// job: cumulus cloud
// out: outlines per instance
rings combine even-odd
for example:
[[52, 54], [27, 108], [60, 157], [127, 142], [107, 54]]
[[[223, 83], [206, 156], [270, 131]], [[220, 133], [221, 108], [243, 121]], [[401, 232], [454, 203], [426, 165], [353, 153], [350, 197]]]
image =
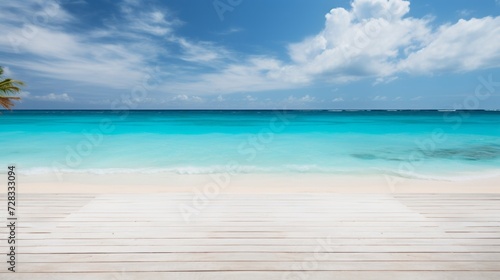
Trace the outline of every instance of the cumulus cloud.
[[293, 62], [300, 65], [306, 76], [325, 77], [329, 80], [343, 82], [369, 77], [376, 78], [376, 83], [395, 80], [394, 75], [404, 72], [412, 74], [426, 74], [434, 72], [470, 71], [485, 68], [500, 66], [500, 17], [487, 17], [479, 19], [461, 20], [454, 24], [447, 24], [434, 29], [431, 17], [419, 18], [408, 17], [411, 2], [403, 0], [353, 0], [350, 9], [338, 8], [332, 9], [326, 16], [325, 27], [319, 34], [289, 46], [289, 53]]
[[500, 66], [500, 17], [486, 17], [481, 19], [459, 20], [456, 24], [441, 26], [435, 33], [428, 35], [432, 38], [426, 46], [415, 52], [411, 53], [403, 60], [398, 65], [400, 70], [412, 73], [423, 74], [430, 72], [465, 72], [485, 68], [497, 67]]
[[402, 17], [409, 11], [409, 2], [401, 0], [357, 0], [352, 2], [351, 9], [337, 8], [333, 9], [326, 15], [325, 28], [317, 35], [299, 43], [290, 45], [289, 52], [293, 61], [302, 64], [306, 73], [311, 75], [328, 74], [334, 79], [341, 81], [367, 76], [383, 76], [391, 74], [394, 68], [394, 60], [399, 58], [404, 51], [420, 45], [425, 39], [428, 31], [426, 27], [428, 20]]
[[198, 76], [196, 82], [185, 81], [169, 85], [171, 89], [209, 93], [226, 93], [295, 88], [323, 81], [331, 83], [346, 83], [368, 78], [373, 80], [373, 85], [390, 83], [403, 73], [414, 75], [428, 75], [436, 73], [463, 72], [500, 66], [500, 17], [463, 20], [438, 26], [434, 22], [432, 17], [415, 18], [409, 16], [410, 2], [405, 0], [353, 0], [349, 9], [335, 7], [325, 17], [325, 26], [320, 32], [299, 42], [287, 45], [289, 61], [280, 60], [267, 56], [262, 56], [228, 64], [219, 71]]

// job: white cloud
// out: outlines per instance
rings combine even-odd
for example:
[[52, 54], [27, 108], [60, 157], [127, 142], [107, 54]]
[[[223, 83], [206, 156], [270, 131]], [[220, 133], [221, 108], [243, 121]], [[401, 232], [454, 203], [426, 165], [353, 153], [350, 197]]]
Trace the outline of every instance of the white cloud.
[[178, 95], [174, 97], [173, 96], [172, 100], [176, 100], [185, 101], [189, 100], [189, 97], [186, 95]]
[[[64, 23], [72, 20], [75, 18], [65, 10], [64, 10], [58, 1], [23, 0], [25, 1], [2, 1], [2, 17], [4, 21], [8, 21], [12, 23], [17, 23], [23, 26], [25, 33], [22, 35], [31, 36], [33, 29], [31, 28], [35, 26], [46, 25], [52, 23]], [[24, 14], [24, 17], [20, 17], [19, 14]]]
[[371, 100], [378, 101], [383, 101], [387, 100], [387, 97], [385, 96], [376, 96]]
[[306, 95], [302, 97], [299, 100], [299, 101], [304, 102], [313, 102], [317, 99], [316, 98], [309, 95]]
[[435, 27], [431, 17], [415, 18], [407, 16], [410, 9], [410, 1], [400, 0], [353, 0], [350, 9], [338, 8], [333, 9], [326, 15], [325, 27], [321, 32], [302, 41], [288, 45], [288, 52], [291, 61], [287, 62], [264, 56], [259, 57], [257, 61], [250, 59], [227, 64], [219, 72], [199, 75], [195, 81], [182, 81], [169, 86], [169, 90], [194, 91], [200, 93], [224, 93], [260, 91], [302, 87], [317, 81], [325, 81], [333, 83], [345, 83], [367, 78], [375, 79], [373, 85], [389, 83], [397, 79], [401, 73], [408, 73], [412, 75], [425, 75], [444, 72], [463, 72], [500, 66], [500, 17], [496, 18], [487, 17], [479, 19], [461, 20], [456, 23]]
[[463, 9], [458, 11], [457, 12], [460, 17], [466, 17], [470, 16], [473, 12], [473, 11], [467, 9]]
[[170, 100], [174, 101], [178, 101], [191, 102], [202, 102], [204, 101], [203, 98], [202, 98], [198, 96], [193, 96], [181, 94], [175, 96]]
[[333, 99], [332, 102], [341, 102], [345, 100], [341, 97], [337, 97]]
[[213, 43], [200, 41], [195, 43], [191, 42], [184, 38], [172, 37], [170, 40], [179, 44], [183, 51], [183, 55], [179, 57], [186, 61], [192, 62], [203, 63], [211, 63], [216, 60], [229, 58], [231, 55], [228, 51], [221, 47], [217, 46]]
[[[424, 75], [447, 72], [463, 72], [500, 66], [500, 17], [475, 18], [437, 26], [430, 17], [416, 18], [408, 16], [410, 7], [409, 0], [352, 0], [350, 8], [334, 8], [326, 15], [324, 28], [317, 33], [299, 42], [287, 45], [288, 59], [280, 59], [267, 55], [240, 54], [214, 42], [196, 40], [178, 35], [177, 28], [184, 23], [167, 9], [144, 4], [137, 0], [123, 0], [115, 20], [111, 16], [105, 20], [105, 27], [77, 33], [64, 27], [77, 23], [77, 19], [54, 1], [41, 8], [37, 6], [38, 0], [21, 1], [6, 1], [3, 5], [0, 29], [12, 31], [5, 36], [0, 36], [0, 52], [9, 54], [14, 52], [13, 41], [23, 56], [17, 57], [6, 55], [3, 62], [21, 68], [41, 77], [112, 89], [128, 89], [141, 83], [145, 70], [165, 57], [180, 63], [164, 63], [161, 82], [154, 92], [173, 95], [176, 101], [203, 101], [200, 96], [204, 94], [221, 95], [231, 93], [245, 93], [303, 87], [316, 82], [345, 83], [367, 78], [373, 79], [375, 84], [392, 82], [402, 73], [413, 75]], [[49, 15], [43, 24], [33, 22], [33, 15], [37, 11]], [[315, 98], [307, 95], [299, 98], [292, 97], [294, 102], [313, 102]], [[228, 29], [231, 34], [240, 29]]]
[[242, 32], [243, 30], [244, 29], [233, 27], [231, 28], [230, 28], [224, 31], [216, 33], [218, 35], [223, 36], [232, 34]]
[[320, 33], [301, 42], [289, 45], [289, 53], [293, 61], [300, 66], [306, 76], [323, 77], [331, 81], [344, 82], [369, 77], [375, 78], [377, 83], [393, 80], [398, 73], [405, 72], [412, 74], [425, 74], [443, 71], [451, 72], [470, 71], [478, 69], [500, 66], [500, 17], [495, 18], [487, 17], [479, 19], [461, 20], [454, 24], [443, 25], [436, 29], [432, 25], [431, 18], [419, 18], [405, 17], [409, 11], [409, 1], [399, 0], [354, 0], [348, 10], [341, 8], [332, 9], [326, 16], [325, 28]]
[[45, 95], [32, 95], [30, 92], [26, 91], [22, 91], [19, 95], [19, 97], [27, 99], [37, 100], [46, 101], [68, 102], [70, 102], [74, 101], [73, 97], [66, 93], [58, 94], [54, 93], [50, 93]]
[[224, 94], [242, 92], [254, 92], [273, 89], [284, 89], [303, 84], [299, 77], [285, 74], [289, 70], [279, 61], [275, 59], [263, 57], [252, 57], [247, 60], [239, 63], [225, 64], [219, 72], [207, 73], [193, 76], [180, 78], [164, 85], [161, 89], [168, 92], [183, 92], [200, 94]]
[[68, 3], [71, 4], [81, 5], [88, 4], [85, 0], [70, 0], [72, 1]]
[[419, 74], [423, 74], [431, 72], [463, 72], [486, 68], [496, 67], [500, 66], [500, 17], [487, 17], [480, 19], [460, 20], [455, 24], [442, 26], [432, 35], [433, 39], [423, 48], [408, 55], [408, 57], [399, 64], [399, 68], [403, 71]]
[[313, 102], [317, 99], [315, 97], [308, 95], [306, 95], [301, 97], [289, 96], [286, 100], [287, 102], [292, 103], [308, 103]]
[[[162, 45], [167, 41], [176, 44], [185, 49], [184, 59], [194, 61], [210, 61], [215, 49], [221, 49], [207, 42], [199, 44], [172, 35], [173, 28], [181, 24], [179, 20], [170, 15], [168, 11], [151, 8], [145, 8], [139, 1], [127, 0], [122, 2], [121, 9], [121, 19], [107, 20], [105, 29], [91, 29], [87, 32], [73, 32], [65, 27], [77, 21], [61, 7], [50, 8], [58, 12], [51, 12], [52, 17], [42, 24], [35, 25], [25, 24], [26, 18], [30, 18], [31, 13], [36, 13], [37, 9], [29, 10], [30, 5], [40, 1], [32, 0], [25, 2], [8, 2], [5, 13], [11, 11], [19, 14], [0, 18], [0, 29], [12, 31], [7, 36], [0, 36], [0, 52], [9, 53], [21, 53], [24, 57], [7, 56], [3, 63], [28, 70], [33, 75], [54, 79], [81, 83], [88, 86], [96, 86], [117, 89], [128, 89], [141, 83], [145, 75], [145, 71], [157, 62], [158, 55], [169, 55], [177, 57]], [[186, 73], [179, 70], [180, 66], [174, 65], [169, 69], [161, 69], [168, 72]], [[24, 36], [27, 25], [29, 29], [29, 36]], [[62, 21], [69, 24], [60, 25]]]
[[12, 72], [9, 67], [3, 66], [5, 67], [2, 67], [3, 72], [3, 76], [6, 77], [11, 77], [13, 73]]
[[327, 75], [335, 81], [348, 81], [366, 77], [382, 77], [390, 75], [394, 72], [394, 60], [398, 60], [405, 51], [419, 46], [424, 42], [429, 31], [427, 27], [428, 20], [402, 17], [409, 11], [409, 2], [401, 0], [354, 0], [350, 10], [342, 8], [332, 9], [326, 16], [325, 28], [321, 33], [300, 43], [290, 45], [290, 55], [295, 62], [303, 65], [303, 69], [310, 75]]
[[73, 101], [73, 98], [66, 93], [59, 94], [51, 93], [50, 94], [39, 96], [34, 96], [35, 99], [43, 100], [48, 101], [56, 101], [69, 102]]
[[[30, 9], [31, 5], [36, 6], [37, 0], [28, 0], [24, 2], [9, 1], [3, 13], [11, 16], [0, 17], [0, 29], [12, 31], [8, 36], [0, 36], [0, 51], [8, 54], [18, 52], [24, 57], [7, 56], [3, 62], [7, 65], [14, 65], [18, 68], [25, 69], [32, 75], [61, 81], [76, 82], [90, 87], [94, 86], [115, 89], [129, 89], [142, 83], [148, 69], [159, 62], [159, 55], [176, 59], [180, 58], [188, 62], [220, 69], [231, 69], [227, 64], [222, 62], [233, 59], [231, 53], [224, 48], [211, 42], [189, 40], [174, 34], [175, 28], [183, 23], [165, 9], [161, 10], [150, 6], [143, 6], [141, 1], [131, 0], [122, 1], [118, 15], [105, 19], [105, 28], [95, 29], [77, 33], [65, 28], [78, 21], [59, 6], [50, 9], [58, 12], [51, 12], [52, 17], [44, 23], [32, 26], [23, 22], [37, 9]], [[196, 75], [197, 66], [174, 64], [169, 64], [162, 67], [162, 75], [172, 80], [163, 79], [162, 87], [166, 93], [188, 94], [191, 88], [197, 89], [194, 93], [203, 93], [206, 88], [211, 93], [216, 87], [224, 86], [223, 82], [210, 84], [210, 76]], [[30, 27], [30, 36], [23, 36], [25, 25]], [[185, 81], [185, 83], [175, 88], [177, 81]], [[191, 82], [205, 80], [205, 83]]]
[[[147, 59], [149, 48], [132, 44], [114, 43], [105, 43], [96, 40], [84, 32], [76, 33], [63, 30], [61, 23], [69, 23], [76, 20], [54, 1], [45, 1], [45, 7], [40, 8], [26, 9], [33, 3], [39, 3], [35, 0], [17, 4], [9, 4], [7, 11], [18, 12], [16, 17], [0, 19], [0, 29], [11, 31], [7, 36], [0, 36], [0, 51], [7, 53], [21, 53], [24, 58], [9, 56], [3, 60], [7, 64], [26, 69], [32, 74], [51, 79], [78, 82], [93, 86], [103, 86], [109, 88], [127, 88], [138, 82], [142, 76], [141, 70], [147, 67]], [[50, 15], [47, 19], [37, 24], [30, 22], [31, 17], [40, 13]]]
[[198, 96], [192, 96], [191, 100], [195, 101], [196, 102], [203, 102], [204, 100], [204, 99]]
[[374, 85], [382, 84], [386, 84], [396, 80], [399, 78], [396, 76], [389, 76], [387, 77], [378, 77], [373, 84]]
[[25, 98], [29, 99], [31, 97], [31, 93], [27, 91], [21, 91], [18, 95], [18, 97]]
[[121, 6], [121, 11], [127, 23], [130, 30], [137, 32], [145, 33], [156, 36], [164, 36], [172, 33], [175, 26], [182, 24], [180, 20], [174, 17], [166, 10], [162, 10], [151, 8], [145, 10], [143, 2], [135, 1], [131, 1], [125, 0]]
[[256, 98], [250, 95], [247, 95], [245, 98], [246, 101], [252, 102], [258, 100]]

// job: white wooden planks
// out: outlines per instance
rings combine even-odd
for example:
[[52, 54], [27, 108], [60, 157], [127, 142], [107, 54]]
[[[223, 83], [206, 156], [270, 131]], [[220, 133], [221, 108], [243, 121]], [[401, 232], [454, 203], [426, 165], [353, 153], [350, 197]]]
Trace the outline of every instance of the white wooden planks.
[[[0, 279], [265, 279], [306, 279], [349, 279], [500, 279], [500, 195], [490, 194], [267, 194], [222, 194], [210, 200], [188, 222], [183, 218], [180, 205], [190, 205], [194, 199], [188, 194], [68, 194], [64, 195], [36, 194], [23, 194], [19, 196], [18, 225], [18, 273], [14, 274], [0, 270]], [[7, 241], [3, 238], [0, 250], [7, 251]], [[6, 237], [6, 228], [0, 228], [0, 234]], [[6, 219], [5, 213], [0, 213], [0, 219]]]

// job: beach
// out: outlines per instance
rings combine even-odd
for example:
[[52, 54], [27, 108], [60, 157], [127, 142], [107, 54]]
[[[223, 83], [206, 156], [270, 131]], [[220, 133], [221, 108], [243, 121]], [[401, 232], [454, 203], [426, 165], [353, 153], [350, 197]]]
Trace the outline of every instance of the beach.
[[[188, 194], [205, 193], [209, 195], [220, 193], [248, 193], [252, 194], [281, 193], [291, 194], [296, 193], [380, 193], [388, 194], [395, 193], [499, 193], [500, 191], [498, 184], [500, 177], [493, 175], [483, 178], [472, 178], [457, 181], [410, 179], [379, 176], [357, 176], [359, 177], [319, 174], [288, 174], [284, 175], [268, 174], [246, 174], [230, 175], [224, 173], [189, 175], [167, 174], [109, 174], [105, 175], [71, 174], [64, 175], [64, 180], [60, 181], [52, 174], [23, 176], [19, 178], [20, 182], [19, 190], [24, 193], [128, 193], [184, 193]], [[0, 192], [6, 192], [3, 188]]]
[[[0, 211], [0, 219], [13, 223], [1, 229], [6, 242], [0, 245], [2, 252], [15, 252], [15, 272], [0, 271], [2, 279], [271, 279], [499, 279], [500, 263], [500, 188], [500, 157], [498, 112], [470, 112], [458, 122], [447, 121], [446, 117], [463, 116], [463, 112], [432, 112], [228, 111], [136, 111], [125, 117], [110, 111], [21, 111], [4, 115], [8, 122], [2, 123], [0, 143], [5, 149], [0, 175], [3, 182], [15, 182], [15, 195], [7, 188], [0, 188], [0, 195], [5, 204], [15, 196], [15, 211]], [[16, 239], [14, 251], [6, 241]]]
[[1, 1], [0, 83], [0, 280], [421, 280], [500, 280], [500, 0], [466, 1], [371, 0], [317, 1], [254, 1], [232, 0], [189, 1], [129, 0]]

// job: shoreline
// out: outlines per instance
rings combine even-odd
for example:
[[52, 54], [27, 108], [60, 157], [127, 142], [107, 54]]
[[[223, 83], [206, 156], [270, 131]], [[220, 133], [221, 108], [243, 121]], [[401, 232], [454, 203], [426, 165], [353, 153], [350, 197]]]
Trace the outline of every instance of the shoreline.
[[[268, 193], [378, 193], [384, 194], [397, 193], [500, 193], [500, 188], [498, 184], [500, 176], [485, 178], [473, 178], [466, 180], [454, 181], [429, 180], [400, 178], [381, 175], [367, 175], [363, 176], [318, 174], [239, 174], [235, 175], [221, 174], [210, 174], [182, 175], [166, 173], [159, 173], [155, 174], [108, 174], [104, 175], [82, 174], [64, 174], [61, 181], [54, 174], [34, 175], [18, 175], [18, 192], [23, 193], [146, 193], [205, 193], [209, 194], [228, 193], [247, 193], [251, 194]], [[6, 189], [1, 189], [0, 193], [5, 193]]]

